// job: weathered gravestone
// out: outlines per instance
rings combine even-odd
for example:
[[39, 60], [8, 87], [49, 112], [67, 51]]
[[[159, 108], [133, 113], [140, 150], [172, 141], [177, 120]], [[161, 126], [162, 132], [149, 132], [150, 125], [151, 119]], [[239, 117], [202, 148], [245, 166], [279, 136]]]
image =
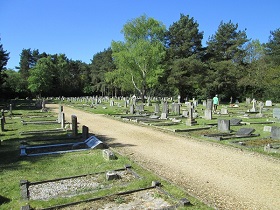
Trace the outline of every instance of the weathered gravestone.
[[155, 109], [154, 108], [154, 113], [159, 113], [160, 112], [160, 108], [158, 103], [156, 103], [154, 107]]
[[206, 104], [206, 108], [204, 112], [204, 117], [206, 120], [210, 120], [212, 119], [212, 115], [213, 101], [212, 99], [207, 99]]
[[191, 126], [197, 124], [197, 121], [194, 120], [193, 115], [193, 108], [190, 108], [188, 113], [188, 117], [186, 121], [186, 124], [187, 126]]
[[274, 108], [273, 111], [273, 118], [275, 118], [280, 119], [280, 108]]
[[61, 122], [62, 115], [61, 117], [63, 110], [63, 106], [61, 105], [59, 105], [59, 109], [58, 112], [59, 110], [58, 115], [58, 119], [57, 117], [58, 123], [62, 123]]
[[270, 138], [279, 140], [280, 138], [280, 127], [272, 126], [271, 130], [271, 134]]
[[237, 136], [243, 136], [250, 135], [256, 130], [253, 128], [240, 128], [236, 133]]
[[234, 119], [230, 119], [230, 125], [235, 126], [240, 125], [240, 124], [242, 120], [240, 119], [232, 118]]
[[220, 119], [218, 119], [218, 130], [221, 132], [226, 132], [226, 133], [230, 132], [230, 120]]
[[169, 103], [165, 102], [161, 105], [163, 106], [162, 109], [162, 113], [164, 113], [168, 114], [169, 112], [168, 104]]
[[174, 110], [173, 111], [175, 115], [180, 115], [180, 104], [176, 103], [175, 102], [173, 106]]
[[134, 112], [134, 106], [133, 103], [130, 107], [130, 114], [134, 114], [135, 110]]
[[228, 113], [228, 112], [227, 108], [221, 108], [221, 114], [223, 115], [227, 115]]

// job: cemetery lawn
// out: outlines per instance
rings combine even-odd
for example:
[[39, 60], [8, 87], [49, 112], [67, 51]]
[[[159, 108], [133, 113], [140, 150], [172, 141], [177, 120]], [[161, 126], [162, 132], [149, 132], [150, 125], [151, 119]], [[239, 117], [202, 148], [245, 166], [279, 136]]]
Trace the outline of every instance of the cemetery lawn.
[[[6, 119], [5, 130], [0, 133], [1, 144], [0, 147], [0, 209], [19, 209], [27, 204], [36, 209], [46, 208], [51, 206], [63, 204], [116, 193], [122, 191], [137, 189], [151, 186], [152, 181], [161, 181], [163, 188], [177, 199], [186, 198], [190, 201], [192, 205], [181, 209], [212, 209], [195, 198], [189, 195], [186, 191], [163, 178], [156, 175], [150, 170], [145, 169], [135, 162], [133, 157], [121, 155], [118, 150], [114, 150], [118, 159], [109, 161], [104, 159], [102, 155], [102, 149], [98, 149], [54, 155], [49, 155], [30, 157], [20, 157], [20, 145], [24, 144], [30, 146], [46, 144], [51, 144], [75, 142], [81, 141], [81, 138], [71, 138], [71, 132], [70, 127], [67, 123], [65, 132], [53, 134], [41, 133], [43, 134], [27, 134], [22, 132], [33, 131], [54, 130], [60, 128], [60, 124], [56, 123], [50, 124], [45, 124], [46, 121], [55, 121], [57, 118], [57, 114], [53, 112], [41, 112], [39, 108], [35, 108], [33, 104], [27, 103], [19, 101], [11, 116], [9, 112], [5, 112]], [[104, 176], [99, 182], [105, 184], [105, 172], [120, 168], [124, 168], [125, 165], [131, 165], [133, 170], [142, 178], [133, 180], [123, 185], [114, 184], [112, 188], [106, 188], [98, 190], [85, 189], [83, 193], [70, 197], [63, 197], [51, 198], [48, 200], [25, 200], [21, 198], [20, 183], [21, 180], [27, 180], [32, 183], [47, 180], [101, 172]], [[5, 103], [0, 106], [5, 109]], [[81, 133], [81, 124], [79, 127], [79, 133]], [[99, 135], [101, 139], [107, 137]], [[85, 125], [90, 127], [90, 124], [85, 123]], [[23, 123], [28, 121], [28, 125]]]
[[[270, 132], [264, 131], [264, 126], [280, 126], [279, 120], [272, 117], [272, 110], [277, 104], [272, 107], [266, 107], [263, 111], [264, 117], [257, 117], [251, 113], [245, 113], [252, 105], [240, 104], [238, 108], [233, 108], [226, 105], [220, 105], [218, 110], [222, 107], [228, 107], [229, 115], [213, 114], [212, 120], [203, 119], [204, 108], [200, 104], [196, 109], [199, 116], [195, 119], [198, 123], [193, 126], [185, 126], [186, 119], [171, 113], [168, 120], [163, 121], [168, 125], [155, 124], [159, 122], [150, 121], [139, 116], [129, 114], [129, 108], [116, 105], [112, 107], [105, 103], [92, 106], [75, 102], [63, 102], [64, 110], [68, 119], [73, 114], [77, 115], [80, 125], [88, 125], [91, 132], [115, 150], [167, 180], [183, 188], [204, 202], [209, 204], [215, 208], [226, 209], [277, 209], [280, 205], [280, 176], [279, 153], [264, 152], [264, 146], [269, 143], [275, 146], [280, 145], [279, 139], [270, 139]], [[242, 123], [236, 126], [231, 126], [229, 133], [233, 135], [241, 128], [254, 128], [253, 136], [226, 138], [219, 141], [204, 136], [207, 135], [219, 134], [217, 123], [218, 119], [231, 119], [233, 118], [241, 119]], [[153, 114], [154, 106], [145, 106], [144, 114]], [[50, 108], [56, 110], [59, 105], [49, 104]], [[207, 125], [211, 127], [204, 130]], [[183, 104], [182, 109], [186, 109]], [[195, 129], [190, 131], [187, 129]]]

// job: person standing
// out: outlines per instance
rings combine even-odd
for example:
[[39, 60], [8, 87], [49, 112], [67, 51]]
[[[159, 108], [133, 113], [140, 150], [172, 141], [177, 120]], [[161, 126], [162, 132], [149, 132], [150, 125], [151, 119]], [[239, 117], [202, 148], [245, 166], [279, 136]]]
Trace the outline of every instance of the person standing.
[[217, 93], [213, 99], [213, 110], [215, 113], [219, 104], [219, 101]]

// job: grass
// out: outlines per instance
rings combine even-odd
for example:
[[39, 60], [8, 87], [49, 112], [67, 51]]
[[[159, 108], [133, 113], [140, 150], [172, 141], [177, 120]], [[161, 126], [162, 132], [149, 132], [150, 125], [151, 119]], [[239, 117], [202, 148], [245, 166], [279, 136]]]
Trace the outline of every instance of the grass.
[[[189, 195], [183, 190], [158, 177], [153, 173], [142, 168], [126, 157], [117, 154], [117, 159], [109, 161], [105, 160], [100, 149], [54, 155], [39, 156], [33, 157], [20, 157], [20, 152], [19, 148], [22, 142], [29, 145], [47, 144], [71, 142], [81, 141], [81, 139], [70, 139], [71, 132], [47, 135], [21, 135], [22, 131], [53, 129], [60, 128], [60, 124], [33, 124], [23, 125], [21, 120], [32, 121], [55, 120], [57, 115], [47, 112], [41, 112], [39, 108], [36, 108], [28, 102], [22, 101], [13, 101], [17, 104], [13, 109], [11, 117], [9, 112], [5, 112], [6, 118], [5, 131], [0, 132], [0, 138], [3, 142], [0, 146], [0, 209], [20, 209], [21, 206], [28, 204], [33, 208], [38, 209], [96, 197], [104, 196], [113, 193], [151, 186], [151, 181], [158, 180], [163, 184], [163, 188], [173, 195], [176, 199], [185, 198], [190, 200], [193, 205], [182, 209], [211, 209], [206, 205]], [[134, 171], [142, 177], [142, 179], [135, 179], [131, 181], [126, 185], [122, 185], [114, 184], [112, 188], [106, 188], [95, 191], [88, 190], [85, 194], [78, 195], [73, 197], [60, 197], [46, 201], [40, 200], [22, 200], [20, 193], [20, 180], [26, 180], [33, 182], [86, 174], [101, 172], [124, 167], [124, 165], [131, 165]], [[92, 108], [84, 108], [77, 104], [77, 106], [88, 111], [94, 110], [98, 113], [114, 115], [123, 113], [124, 108], [111, 108], [105, 109], [101, 107]], [[7, 108], [6, 104], [2, 103], [1, 108]], [[117, 198], [116, 202], [123, 202], [121, 198]]]

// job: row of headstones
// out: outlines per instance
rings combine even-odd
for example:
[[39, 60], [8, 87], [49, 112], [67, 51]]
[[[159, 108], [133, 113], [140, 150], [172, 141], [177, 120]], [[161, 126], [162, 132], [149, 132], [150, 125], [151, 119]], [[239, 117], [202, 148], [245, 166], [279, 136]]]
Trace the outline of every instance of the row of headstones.
[[[75, 115], [71, 115], [72, 135], [74, 137], [78, 136], [78, 125], [77, 116]], [[61, 105], [59, 105], [58, 119], [58, 123], [61, 123], [61, 128], [64, 129], [65, 127], [65, 113], [63, 111], [63, 106]], [[83, 125], [82, 128], [82, 137], [83, 139], [87, 139], [89, 136], [89, 131], [88, 127]]]
[[[228, 133], [232, 130], [230, 130], [231, 123], [232, 125], [231, 120], [223, 119], [218, 119], [218, 131], [222, 132], [223, 133]], [[274, 126], [264, 126], [264, 131], [267, 131], [271, 133], [270, 138], [279, 140], [280, 138], [280, 127]], [[253, 128], [242, 129], [240, 135], [248, 135], [255, 131], [256, 130], [252, 129]], [[235, 120], [237, 120], [236, 118]]]

